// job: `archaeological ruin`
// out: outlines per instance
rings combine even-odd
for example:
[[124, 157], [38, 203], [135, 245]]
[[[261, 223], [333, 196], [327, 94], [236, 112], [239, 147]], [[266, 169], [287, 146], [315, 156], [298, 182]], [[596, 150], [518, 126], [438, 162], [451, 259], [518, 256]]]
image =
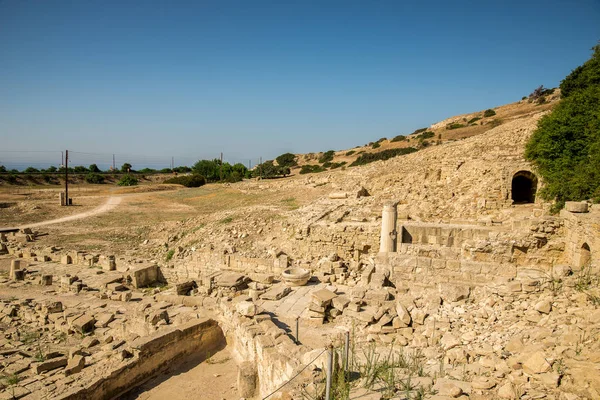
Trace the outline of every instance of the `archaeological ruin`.
[[[226, 350], [231, 358], [221, 398], [272, 399], [324, 398], [329, 354], [335, 354], [332, 371], [348, 369], [358, 377], [344, 388], [335, 378], [332, 391], [348, 390], [349, 398], [506, 399], [600, 399], [600, 294], [596, 280], [600, 271], [600, 207], [589, 202], [568, 202], [560, 214], [551, 214], [550, 205], [537, 195], [543, 183], [523, 156], [524, 145], [543, 112], [507, 122], [483, 134], [427, 148], [415, 153], [345, 170], [270, 181], [243, 181], [229, 188], [245, 193], [323, 189], [331, 193], [273, 218], [258, 219], [252, 212], [230, 222], [188, 220], [171, 227], [155, 226], [142, 245], [125, 255], [40, 244], [45, 226], [1, 234], [0, 320], [3, 379], [1, 398], [38, 399], [96, 399], [141, 398], [179, 374], [192, 386], [191, 371], [219, 367], [213, 357]], [[368, 366], [385, 364], [385, 370], [396, 374], [394, 383], [370, 371]], [[192, 366], [177, 370], [190, 357], [195, 360]], [[219, 372], [209, 376], [217, 386]]]

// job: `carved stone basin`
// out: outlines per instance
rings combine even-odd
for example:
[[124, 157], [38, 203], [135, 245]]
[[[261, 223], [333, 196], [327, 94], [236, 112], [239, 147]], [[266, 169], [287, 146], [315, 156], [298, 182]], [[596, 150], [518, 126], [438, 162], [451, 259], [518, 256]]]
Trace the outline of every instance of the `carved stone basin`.
[[311, 276], [310, 271], [300, 268], [290, 268], [292, 269], [287, 269], [283, 271], [282, 276], [283, 281], [289, 286], [302, 286], [306, 285], [309, 280]]

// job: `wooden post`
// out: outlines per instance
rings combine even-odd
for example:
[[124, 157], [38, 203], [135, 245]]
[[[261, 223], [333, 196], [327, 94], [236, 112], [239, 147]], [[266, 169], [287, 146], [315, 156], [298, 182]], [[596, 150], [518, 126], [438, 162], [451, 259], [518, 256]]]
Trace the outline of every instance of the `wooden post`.
[[69, 202], [68, 185], [68, 150], [66, 150], [65, 153], [65, 206], [69, 206]]

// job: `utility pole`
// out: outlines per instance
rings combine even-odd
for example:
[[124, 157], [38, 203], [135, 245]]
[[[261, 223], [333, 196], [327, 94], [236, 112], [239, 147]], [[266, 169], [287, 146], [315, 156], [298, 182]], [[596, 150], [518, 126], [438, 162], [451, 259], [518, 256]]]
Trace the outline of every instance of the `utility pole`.
[[172, 155], [171, 164], [171, 169], [174, 170], [174, 158]]
[[65, 206], [69, 206], [68, 184], [68, 150], [66, 150], [65, 153]]
[[224, 180], [223, 179], [223, 172], [222, 174], [223, 168], [223, 154], [221, 151], [220, 156], [220, 181]]
[[113, 153], [113, 163], [112, 161], [113, 172], [115, 169], [115, 156]]
[[61, 166], [64, 165], [64, 154], [62, 150], [61, 153], [61, 164], [60, 164]]
[[262, 156], [260, 157], [259, 166], [259, 176], [261, 180], [262, 178]]

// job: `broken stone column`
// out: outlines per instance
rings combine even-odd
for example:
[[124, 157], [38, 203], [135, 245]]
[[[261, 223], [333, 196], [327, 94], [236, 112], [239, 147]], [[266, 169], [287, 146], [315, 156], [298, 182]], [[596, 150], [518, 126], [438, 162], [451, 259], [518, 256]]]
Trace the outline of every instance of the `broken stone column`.
[[237, 379], [238, 393], [242, 398], [250, 398], [254, 397], [256, 391], [257, 381], [257, 372], [255, 367], [252, 362], [246, 361], [239, 364], [238, 369], [238, 375]]
[[396, 252], [396, 243], [397, 233], [396, 229], [397, 211], [397, 202], [389, 202], [384, 205], [382, 213], [381, 232], [380, 243], [380, 252]]
[[14, 280], [16, 279], [16, 271], [19, 271], [21, 268], [21, 260], [11, 260], [11, 262], [9, 274], [9, 279]]

